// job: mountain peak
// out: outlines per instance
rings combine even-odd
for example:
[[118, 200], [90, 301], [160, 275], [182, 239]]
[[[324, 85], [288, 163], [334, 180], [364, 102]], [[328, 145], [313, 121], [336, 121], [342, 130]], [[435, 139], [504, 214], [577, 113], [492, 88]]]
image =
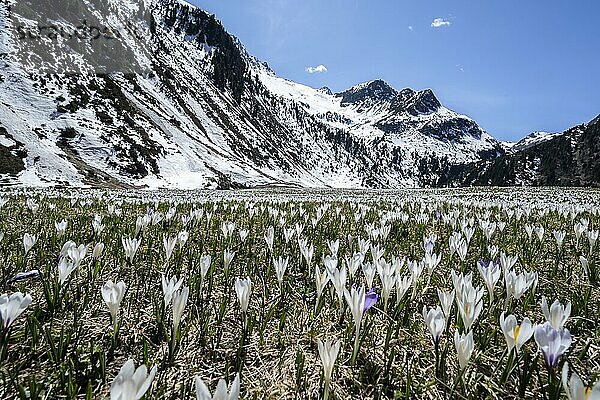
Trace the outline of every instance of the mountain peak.
[[386, 102], [391, 102], [398, 93], [394, 88], [381, 79], [365, 82], [352, 87], [344, 92], [336, 94], [337, 97], [342, 97], [341, 105], [346, 106], [360, 103], [362, 105], [372, 105], [373, 103]]
[[408, 88], [401, 91], [394, 101], [392, 108], [399, 113], [406, 112], [414, 116], [417, 116], [423, 114], [430, 114], [439, 110], [442, 106], [432, 90], [428, 89], [418, 91]]

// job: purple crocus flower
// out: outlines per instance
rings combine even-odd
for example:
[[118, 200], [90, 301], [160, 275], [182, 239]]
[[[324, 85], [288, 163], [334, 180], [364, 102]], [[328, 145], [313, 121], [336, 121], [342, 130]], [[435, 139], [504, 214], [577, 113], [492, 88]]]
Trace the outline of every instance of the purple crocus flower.
[[489, 264], [492, 264], [497, 267], [498, 266], [500, 265], [500, 261], [493, 261], [486, 262], [482, 259], [481, 258], [478, 262], [479, 264], [482, 268], [486, 268], [487, 267], [491, 265]]
[[376, 304], [378, 300], [378, 295], [375, 289], [373, 287], [366, 295], [364, 304], [363, 313], [367, 312], [370, 308]]
[[8, 284], [28, 279], [38, 278], [41, 274], [39, 270], [35, 269], [27, 272], [20, 272], [16, 274], [10, 279], [7, 282]]
[[441, 218], [441, 214], [440, 211], [436, 211], [436, 212], [435, 214], [437, 219], [440, 219]]
[[554, 369], [558, 364], [560, 358], [570, 346], [572, 342], [572, 338], [567, 328], [555, 329], [548, 321], [542, 325], [537, 326], [534, 333], [534, 338], [544, 357], [548, 369]]

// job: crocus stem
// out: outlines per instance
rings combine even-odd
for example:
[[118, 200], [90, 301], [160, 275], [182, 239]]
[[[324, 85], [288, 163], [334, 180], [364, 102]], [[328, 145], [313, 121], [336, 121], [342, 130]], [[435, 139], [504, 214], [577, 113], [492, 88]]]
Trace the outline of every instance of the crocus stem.
[[174, 328], [172, 334], [171, 340], [171, 344], [170, 349], [171, 349], [170, 354], [171, 357], [173, 357], [176, 343], [176, 339], [177, 331], [175, 327]]
[[354, 365], [355, 363], [358, 352], [359, 347], [360, 327], [361, 326], [357, 325], [355, 330], [356, 332], [355, 338], [354, 345], [353, 353], [351, 361], [351, 365]]
[[115, 317], [113, 323], [113, 336], [116, 342], [116, 338], [118, 334], [118, 320], [116, 316]]
[[435, 343], [435, 350], [436, 362], [435, 367], [436, 373], [436, 377], [439, 377], [439, 368], [440, 364], [439, 351], [439, 341], [436, 340]]
[[199, 300], [198, 304], [200, 304], [202, 299], [202, 291], [203, 287], [204, 277], [201, 277], [200, 281], [199, 290], [198, 298]]
[[9, 340], [8, 329], [3, 329], [1, 330], [0, 331], [0, 361], [4, 361], [7, 357], [8, 349], [8, 342]]
[[323, 399], [326, 400], [328, 400], [330, 390], [329, 385], [329, 381], [326, 381], [325, 384], [324, 395]]

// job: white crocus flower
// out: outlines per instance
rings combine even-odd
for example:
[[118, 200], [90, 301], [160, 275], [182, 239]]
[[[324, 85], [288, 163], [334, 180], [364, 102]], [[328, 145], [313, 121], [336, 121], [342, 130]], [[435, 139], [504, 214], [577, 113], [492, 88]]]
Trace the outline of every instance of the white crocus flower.
[[224, 379], [219, 379], [216, 390], [213, 397], [201, 377], [197, 376], [194, 379], [195, 383], [196, 395], [196, 400], [238, 400], [240, 392], [240, 379], [239, 374], [237, 374], [229, 389], [229, 394], [227, 388], [227, 384]]
[[370, 288], [373, 287], [373, 282], [376, 272], [376, 267], [374, 264], [370, 263], [364, 263], [362, 267], [363, 273], [367, 282], [367, 286]]
[[288, 258], [284, 258], [280, 256], [278, 259], [273, 259], [274, 268], [275, 270], [277, 279], [279, 284], [280, 290], [281, 292], [283, 289], [283, 279], [286, 271], [288, 267], [289, 260]]
[[500, 258], [500, 264], [505, 275], [515, 266], [518, 260], [518, 258], [515, 254], [515, 256], [507, 255], [506, 253], [502, 252], [501, 251]]
[[412, 278], [409, 274], [403, 277], [399, 274], [396, 274], [396, 281], [395, 285], [396, 295], [396, 305], [398, 306], [412, 285]]
[[141, 239], [133, 238], [127, 238], [123, 237], [122, 240], [122, 244], [124, 248], [125, 253], [125, 257], [131, 264], [133, 261], [133, 259], [141, 243]]
[[363, 286], [359, 287], [352, 287], [349, 292], [346, 288], [344, 294], [347, 302], [350, 308], [353, 318], [355, 325], [355, 329], [359, 330], [362, 319], [366, 294]]
[[468, 244], [464, 239], [460, 239], [456, 245], [455, 249], [457, 254], [461, 261], [465, 262], [468, 249]]
[[351, 257], [346, 257], [345, 261], [350, 275], [352, 277], [354, 276], [362, 264], [364, 260], [364, 254], [359, 252], [357, 252]]
[[387, 311], [388, 304], [391, 293], [395, 286], [397, 282], [396, 278], [395, 273], [388, 273], [383, 275], [381, 280], [382, 282], [382, 291], [381, 291], [384, 302], [384, 311]]
[[355, 338], [354, 349], [352, 359], [352, 365], [355, 360], [358, 353], [359, 343], [359, 339], [361, 322], [363, 317], [365, 307], [366, 293], [364, 286], [356, 287], [353, 286], [349, 292], [346, 288], [344, 294], [354, 320], [355, 328]]
[[341, 310], [343, 306], [344, 292], [346, 286], [347, 276], [347, 271], [345, 267], [340, 268], [342, 269], [335, 268], [332, 272], [329, 273], [329, 277], [336, 291], [337, 296], [339, 305]]
[[567, 396], [568, 400], [600, 400], [600, 382], [598, 382], [592, 387], [586, 387], [579, 376], [573, 371], [569, 379], [569, 366], [566, 361], [562, 370], [562, 381], [563, 387]]
[[326, 342], [322, 342], [319, 338], [318, 343], [318, 349], [319, 353], [323, 366], [324, 371], [325, 393], [323, 398], [326, 400], [329, 394], [329, 388], [332, 374], [334, 366], [340, 350], [341, 342], [336, 340], [335, 344], [328, 340]]
[[225, 251], [224, 249], [223, 258], [224, 272], [227, 276], [229, 269], [229, 267], [236, 253], [235, 251], [231, 251], [230, 249], [226, 249]]
[[103, 252], [105, 247], [104, 243], [100, 242], [94, 246], [92, 253], [92, 259], [95, 260], [99, 259], [101, 256]]
[[67, 227], [68, 225], [67, 221], [63, 219], [61, 222], [55, 222], [55, 226], [57, 233], [58, 237], [62, 237], [66, 232]]
[[533, 226], [529, 224], [525, 224], [525, 230], [529, 240], [531, 241], [534, 229], [534, 227]]
[[544, 315], [546, 319], [555, 329], [559, 329], [563, 327], [566, 321], [569, 317], [571, 312], [571, 302], [568, 302], [566, 306], [564, 306], [556, 299], [549, 308], [546, 297], [542, 295], [541, 307]]
[[245, 278], [246, 279], [237, 278], [234, 286], [239, 303], [243, 314], [245, 318], [244, 326], [247, 327], [247, 313], [252, 289], [252, 285], [251, 281], [249, 277]]
[[452, 308], [455, 297], [455, 290], [449, 291], [443, 291], [439, 289], [437, 291], [438, 295], [442, 308], [444, 314], [446, 318], [450, 318]]
[[587, 230], [587, 226], [580, 223], [576, 223], [574, 226], [574, 231], [576, 238], [576, 246], [578, 249], [579, 245], [579, 242], [582, 236]]
[[441, 261], [441, 254], [429, 253], [427, 252], [424, 257], [423, 260], [425, 266], [429, 275], [431, 275], [435, 269], [440, 263]]
[[466, 330], [471, 330], [472, 325], [481, 312], [483, 305], [483, 289], [478, 289], [470, 285], [468, 288], [464, 288], [461, 296], [457, 298], [457, 306]]
[[503, 312], [500, 317], [500, 325], [506, 340], [509, 353], [515, 346], [518, 353], [522, 345], [530, 339], [534, 332], [535, 327], [532, 324], [528, 318], [524, 318], [522, 323], [518, 326], [516, 318], [513, 314], [505, 318], [505, 313]]
[[73, 263], [75, 266], [75, 268], [79, 267], [82, 261], [83, 261], [87, 254], [87, 246], [83, 244], [79, 245], [78, 247], [73, 244], [73, 245], [69, 247], [67, 251], [67, 255]]
[[330, 241], [328, 239], [327, 241], [327, 245], [330, 251], [333, 256], [337, 256], [340, 242], [339, 239], [338, 239]]
[[507, 296], [505, 306], [509, 303], [511, 298], [513, 298], [518, 301], [530, 287], [534, 284], [534, 280], [529, 278], [524, 274], [517, 274], [513, 271], [509, 271], [509, 272], [505, 274], [505, 281]]
[[310, 268], [313, 256], [314, 256], [314, 246], [311, 242], [311, 244], [306, 244], [306, 242], [303, 246], [299, 246], [303, 257], [306, 262], [308, 268]]
[[494, 290], [495, 286], [499, 279], [501, 274], [500, 267], [492, 261], [486, 266], [485, 263], [478, 263], [478, 269], [485, 283], [489, 294], [490, 306], [493, 302], [494, 298]]
[[323, 257], [323, 262], [327, 271], [331, 274], [332, 273], [334, 269], [336, 269], [338, 264], [338, 260], [337, 256], [329, 255]]
[[274, 232], [274, 228], [275, 227], [272, 226], [268, 227], [264, 235], [264, 239], [271, 253], [273, 252]]
[[459, 330], [455, 330], [455, 334], [454, 339], [455, 345], [457, 352], [459, 363], [461, 370], [465, 369], [471, 357], [474, 348], [473, 335], [472, 331], [465, 335], [463, 334], [459, 334]]
[[422, 311], [424, 319], [428, 327], [433, 339], [436, 349], [439, 343], [439, 340], [446, 327], [446, 320], [443, 313], [442, 309], [438, 306], [435, 308], [431, 308], [428, 312], [426, 306], [424, 306]]
[[172, 309], [173, 315], [173, 341], [174, 339], [185, 309], [189, 295], [189, 287], [185, 286], [180, 291], [176, 291], [173, 295], [173, 305]]
[[0, 296], [0, 318], [2, 322], [2, 327], [5, 332], [9, 329], [12, 324], [25, 310], [30, 304], [33, 298], [28, 294], [23, 295], [21, 292], [16, 292], [10, 295], [5, 293]]
[[65, 282], [71, 274], [76, 268], [76, 264], [67, 258], [65, 257], [60, 259], [58, 266], [58, 279], [61, 285], [64, 285]]
[[32, 234], [26, 233], [25, 233], [23, 237], [23, 248], [24, 246], [25, 255], [29, 254], [28, 253], [35, 244], [37, 241], [37, 236]]
[[165, 308], [170, 304], [174, 294], [181, 286], [183, 282], [183, 277], [177, 280], [177, 276], [173, 276], [168, 281], [165, 277], [163, 273], [161, 276], [162, 289], [163, 291]]
[[101, 290], [102, 297], [109, 309], [113, 323], [116, 328], [117, 322], [119, 308], [124, 296], [126, 288], [126, 284], [122, 281], [115, 283], [110, 279], [108, 282], [104, 284]]
[[140, 365], [136, 370], [135, 367], [134, 361], [130, 359], [123, 365], [118, 374], [112, 382], [110, 390], [110, 396], [111, 400], [139, 400], [147, 391], [150, 387], [156, 373], [157, 368], [155, 365], [151, 370], [149, 375], [147, 372], [147, 367], [144, 365]]
[[539, 241], [542, 242], [544, 237], [545, 232], [545, 228], [543, 226], [539, 226], [534, 229], [536, 235]]
[[559, 251], [562, 249], [564, 240], [566, 236], [566, 232], [564, 231], [554, 231], [553, 234]]
[[163, 238], [163, 245], [166, 256], [166, 262], [168, 263], [171, 257], [177, 243], [178, 237], [176, 236], [171, 237], [165, 236]]
[[187, 230], [186, 232], [185, 230], [180, 232], [177, 235], [177, 243], [179, 243], [179, 247], [182, 248], [187, 242], [190, 237], [190, 235]]
[[105, 229], [105, 225], [102, 224], [102, 217], [98, 215], [95, 215], [94, 219], [92, 222], [92, 228], [94, 232], [96, 235], [100, 235], [104, 230]]
[[324, 270], [322, 274], [318, 266], [315, 266], [315, 271], [316, 289], [317, 295], [315, 308], [316, 308], [322, 295], [323, 291], [330, 279], [330, 275], [327, 270], [327, 269]]
[[204, 280], [209, 269], [211, 264], [211, 256], [209, 255], [204, 255], [199, 258], [200, 267], [201, 275], [201, 279]]
[[451, 278], [453, 282], [454, 289], [457, 298], [461, 297], [463, 292], [464, 288], [472, 286], [472, 272], [465, 275], [461, 273], [456, 273], [453, 269], [451, 272]]
[[240, 241], [244, 243], [249, 234], [249, 231], [246, 229], [240, 229], [239, 232]]

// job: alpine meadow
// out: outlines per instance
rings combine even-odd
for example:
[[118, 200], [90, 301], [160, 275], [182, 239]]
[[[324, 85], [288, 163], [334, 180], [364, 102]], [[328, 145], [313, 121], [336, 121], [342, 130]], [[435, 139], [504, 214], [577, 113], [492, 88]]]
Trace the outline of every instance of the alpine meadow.
[[600, 88], [594, 72], [600, 68], [596, 28], [600, 4], [551, 0], [476, 2], [465, 0], [415, 2], [348, 0], [3, 0], [0, 9], [0, 399], [13, 400], [369, 400], [531, 400], [600, 400]]

